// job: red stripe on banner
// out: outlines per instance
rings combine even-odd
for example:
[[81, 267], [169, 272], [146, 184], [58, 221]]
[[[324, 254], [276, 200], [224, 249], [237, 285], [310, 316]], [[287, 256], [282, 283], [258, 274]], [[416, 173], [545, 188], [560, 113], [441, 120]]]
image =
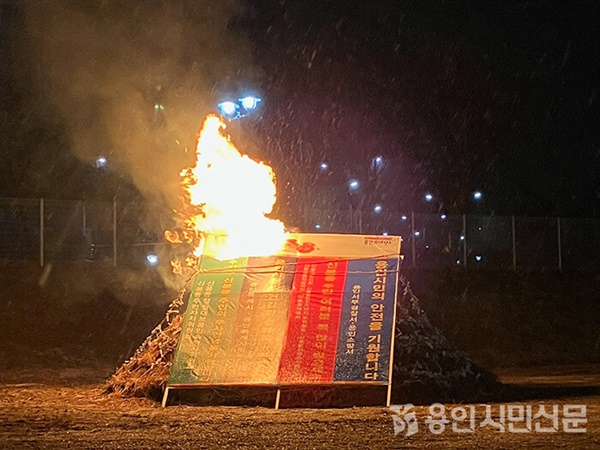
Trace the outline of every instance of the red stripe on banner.
[[344, 286], [348, 262], [344, 260], [321, 258], [298, 258], [291, 294], [286, 340], [280, 364], [278, 380], [281, 384], [332, 382], [335, 364]]

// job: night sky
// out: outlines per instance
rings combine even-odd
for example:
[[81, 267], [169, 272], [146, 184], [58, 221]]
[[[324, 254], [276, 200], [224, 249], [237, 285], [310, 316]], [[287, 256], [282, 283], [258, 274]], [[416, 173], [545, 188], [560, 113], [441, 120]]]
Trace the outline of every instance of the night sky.
[[[232, 136], [248, 144], [238, 146], [273, 165], [279, 179], [282, 212], [301, 199], [309, 205], [326, 196], [324, 207], [345, 209], [347, 180], [361, 179], [365, 202], [381, 202], [388, 211], [403, 210], [583, 217], [600, 216], [600, 168], [598, 90], [598, 6], [597, 2], [335, 1], [140, 1], [36, 1], [0, 0], [0, 145], [3, 163], [0, 168], [0, 197], [111, 198], [115, 194], [171, 204], [177, 169], [189, 162], [189, 151], [201, 120], [222, 97], [251, 90], [263, 96], [260, 114], [230, 125]], [[92, 164], [100, 153], [115, 163], [101, 172]], [[484, 201], [475, 205], [471, 197], [475, 189], [484, 192]], [[370, 164], [377, 155], [386, 163], [379, 169]], [[425, 205], [423, 195], [432, 192], [435, 201]], [[328, 172], [318, 170], [322, 161], [329, 163]]]

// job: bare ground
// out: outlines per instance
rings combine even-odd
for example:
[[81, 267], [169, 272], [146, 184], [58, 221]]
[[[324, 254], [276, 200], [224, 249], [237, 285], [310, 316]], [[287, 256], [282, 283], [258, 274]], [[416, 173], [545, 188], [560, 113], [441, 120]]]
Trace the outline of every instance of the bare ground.
[[[277, 410], [255, 407], [225, 407], [171, 406], [164, 409], [154, 401], [137, 398], [123, 398], [102, 393], [103, 381], [112, 369], [105, 367], [95, 367], [47, 370], [13, 370], [0, 373], [0, 448], [103, 448], [112, 449], [143, 448], [237, 448], [252, 449], [275, 448], [279, 449], [344, 448], [445, 448], [449, 449], [562, 448], [592, 449], [600, 446], [600, 368], [598, 365], [564, 366], [499, 371], [502, 380], [513, 385], [506, 399], [498, 399], [498, 403], [530, 404], [536, 409], [540, 404], [553, 405], [583, 404], [587, 406], [587, 432], [579, 435], [564, 432], [519, 434], [499, 433], [490, 428], [477, 428], [473, 434], [458, 434], [448, 428], [440, 435], [432, 434], [423, 423], [429, 411], [427, 406], [415, 406], [420, 432], [410, 437], [394, 434], [391, 412], [383, 407], [336, 409], [287, 409]], [[477, 424], [485, 417], [484, 407], [477, 405]]]
[[[448, 429], [439, 436], [429, 432], [423, 423], [428, 413], [427, 406], [415, 407], [420, 431], [412, 437], [395, 436], [391, 412], [383, 407], [336, 409], [285, 409], [277, 411], [269, 408], [171, 406], [165, 409], [151, 399], [128, 399], [103, 394], [104, 381], [141, 342], [164, 315], [164, 308], [173, 293], [160, 293], [160, 285], [141, 278], [145, 290], [99, 279], [99, 272], [69, 269], [55, 270], [44, 290], [38, 285], [39, 269], [5, 268], [0, 272], [0, 327], [4, 339], [0, 348], [0, 449], [47, 448], [149, 448], [243, 448], [303, 448], [424, 448], [471, 449], [554, 448], [583, 449], [600, 448], [600, 368], [598, 356], [598, 298], [600, 279], [583, 275], [558, 277], [554, 275], [463, 273], [444, 276], [427, 273], [413, 274], [431, 320], [455, 345], [485, 367], [491, 367], [510, 388], [495, 399], [497, 404], [546, 405], [586, 404], [587, 408], [587, 432], [583, 434], [553, 433], [512, 434], [495, 432], [492, 428], [477, 428], [473, 434], [458, 434]], [[532, 364], [553, 364], [529, 369], [497, 369], [506, 366], [524, 366]], [[151, 307], [144, 299], [164, 299], [163, 306]], [[483, 419], [485, 408], [477, 404], [477, 424]], [[111, 280], [118, 279], [118, 273], [105, 275]]]

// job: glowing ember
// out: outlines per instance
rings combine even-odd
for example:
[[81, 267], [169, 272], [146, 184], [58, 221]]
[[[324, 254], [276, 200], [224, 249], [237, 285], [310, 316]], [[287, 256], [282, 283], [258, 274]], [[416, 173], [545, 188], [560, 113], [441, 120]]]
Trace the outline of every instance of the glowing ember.
[[275, 177], [271, 167], [241, 154], [223, 133], [225, 125], [217, 116], [209, 115], [204, 122], [198, 141], [196, 165], [181, 172], [183, 186], [185, 190], [184, 209], [181, 213], [185, 224], [181, 233], [170, 231], [165, 232], [165, 237], [171, 242], [187, 242], [194, 246], [194, 256], [209, 255], [223, 260], [246, 256], [263, 256], [276, 253], [285, 243], [286, 237], [284, 223], [265, 217], [271, 212], [276, 200]]

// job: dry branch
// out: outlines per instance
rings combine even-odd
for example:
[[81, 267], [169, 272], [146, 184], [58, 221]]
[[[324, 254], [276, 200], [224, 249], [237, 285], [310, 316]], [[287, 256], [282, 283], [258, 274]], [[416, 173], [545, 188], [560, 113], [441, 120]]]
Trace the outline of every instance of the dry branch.
[[105, 391], [117, 393], [124, 396], [146, 397], [158, 399], [166, 385], [181, 331], [184, 315], [180, 308], [183, 306], [186, 289], [183, 288], [176, 299], [170, 304], [163, 320], [154, 329], [130, 359], [125, 362], [107, 381]]

